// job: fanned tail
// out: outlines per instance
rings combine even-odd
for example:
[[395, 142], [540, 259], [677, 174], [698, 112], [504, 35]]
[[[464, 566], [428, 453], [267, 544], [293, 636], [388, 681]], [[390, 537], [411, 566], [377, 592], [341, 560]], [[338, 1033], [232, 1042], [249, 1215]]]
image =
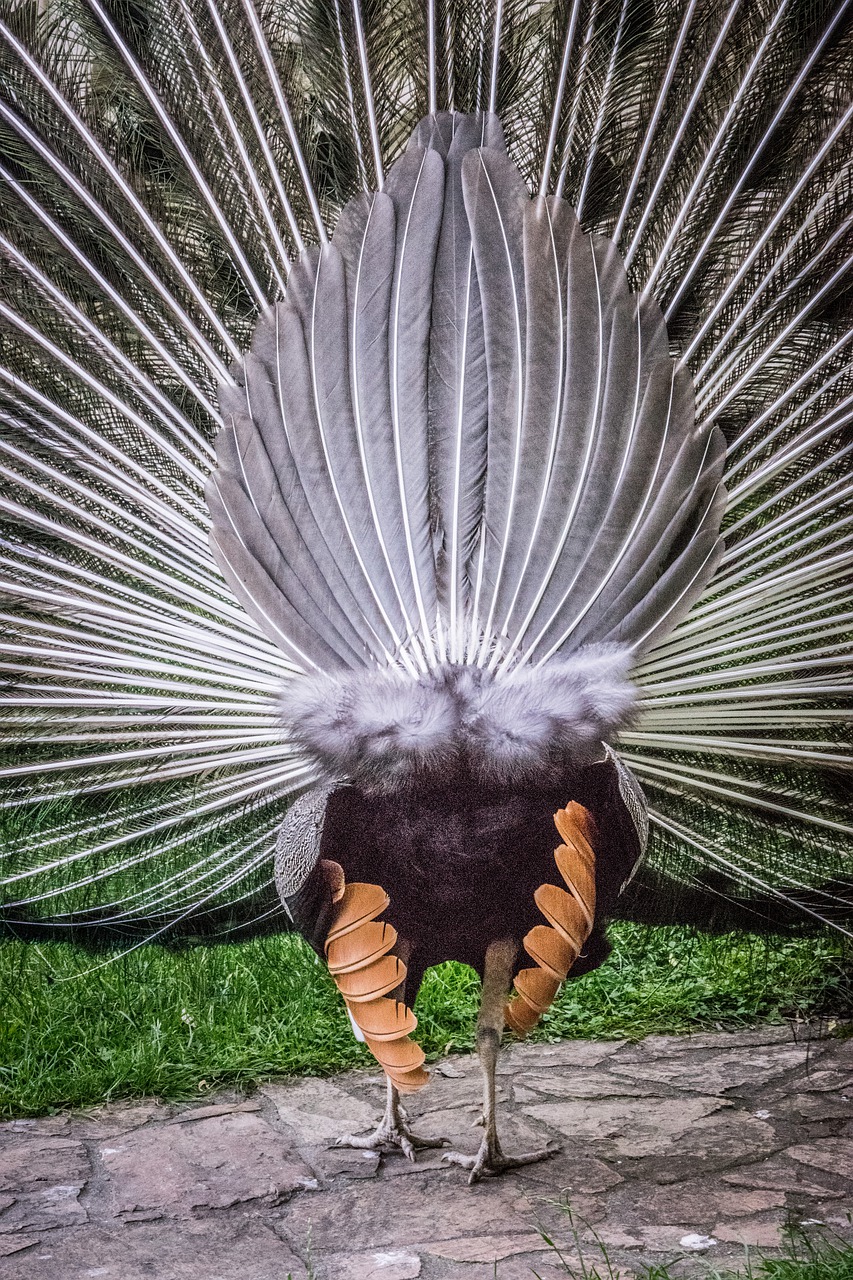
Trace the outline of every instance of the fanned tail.
[[[853, 929], [850, 787], [850, 466], [851, 12], [849, 0], [714, 7], [593, 0], [532, 10], [529, 5], [301, 3], [282, 17], [249, 4], [151, 3], [142, 15], [115, 0], [65, 0], [57, 7], [8, 6], [0, 22], [0, 341], [0, 559], [3, 577], [2, 909], [10, 927], [70, 929], [87, 920], [109, 935], [269, 925], [269, 861], [283, 802], [315, 780], [316, 766], [280, 732], [278, 690], [296, 675], [386, 668], [410, 680], [465, 661], [506, 684], [604, 639], [637, 655], [638, 714], [618, 742], [649, 798], [653, 846], [623, 910], [727, 926], [826, 922]], [[216, 558], [210, 552], [203, 488], [214, 466], [217, 432]], [[282, 325], [299, 359], [277, 385]], [[446, 336], [424, 327], [424, 297]], [[274, 531], [259, 514], [278, 504]]]

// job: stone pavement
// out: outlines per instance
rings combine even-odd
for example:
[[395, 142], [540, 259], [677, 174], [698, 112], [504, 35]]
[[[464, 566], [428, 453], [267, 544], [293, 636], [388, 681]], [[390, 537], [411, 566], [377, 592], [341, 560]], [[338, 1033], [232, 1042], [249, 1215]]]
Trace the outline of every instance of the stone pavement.
[[[568, 1274], [539, 1234], [544, 1230], [560, 1245], [576, 1276], [593, 1263], [631, 1277], [646, 1263], [674, 1263], [675, 1275], [743, 1265], [745, 1245], [773, 1250], [785, 1225], [796, 1221], [853, 1240], [853, 1042], [783, 1027], [685, 1037], [651, 1037], [639, 1043], [572, 1042], [508, 1048], [500, 1063], [502, 1133], [509, 1152], [557, 1138], [564, 1146], [556, 1159], [468, 1188], [465, 1174], [426, 1151], [413, 1166], [401, 1156], [330, 1148], [339, 1133], [367, 1129], [379, 1116], [384, 1095], [381, 1077], [365, 1072], [267, 1085], [249, 1099], [228, 1093], [199, 1106], [142, 1101], [0, 1125], [0, 1276], [7, 1280], [310, 1280], [446, 1280], [555, 1280]], [[481, 1132], [470, 1124], [481, 1092], [476, 1059], [454, 1056], [435, 1066], [432, 1083], [409, 1102], [419, 1130], [474, 1152]]]

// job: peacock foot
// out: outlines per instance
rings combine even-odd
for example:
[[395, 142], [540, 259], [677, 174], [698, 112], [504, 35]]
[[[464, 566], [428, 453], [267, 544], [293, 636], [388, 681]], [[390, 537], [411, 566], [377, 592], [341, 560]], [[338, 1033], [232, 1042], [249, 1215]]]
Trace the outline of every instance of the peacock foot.
[[497, 1137], [488, 1134], [484, 1137], [476, 1157], [453, 1151], [445, 1153], [442, 1158], [446, 1162], [459, 1166], [469, 1171], [468, 1185], [473, 1185], [485, 1177], [495, 1177], [514, 1169], [542, 1161], [555, 1155], [562, 1149], [558, 1144], [549, 1142], [544, 1148], [513, 1157], [504, 1156]]
[[410, 1161], [414, 1162], [418, 1150], [444, 1147], [449, 1144], [446, 1138], [428, 1138], [415, 1134], [408, 1126], [404, 1118], [401, 1116], [392, 1121], [385, 1117], [373, 1133], [366, 1135], [346, 1135], [336, 1141], [335, 1146], [366, 1150], [380, 1150], [399, 1148]]

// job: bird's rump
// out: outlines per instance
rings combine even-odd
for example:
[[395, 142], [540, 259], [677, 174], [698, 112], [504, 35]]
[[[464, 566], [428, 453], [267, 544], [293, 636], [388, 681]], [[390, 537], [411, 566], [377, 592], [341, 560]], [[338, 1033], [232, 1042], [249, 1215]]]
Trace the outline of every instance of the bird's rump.
[[[412, 947], [406, 998], [411, 1004], [425, 968], [452, 958], [469, 964], [482, 974], [486, 948], [494, 938], [521, 938], [544, 919], [534, 899], [542, 884], [564, 887], [553, 855], [560, 842], [553, 815], [574, 800], [596, 815], [598, 846], [606, 855], [596, 861], [596, 921], [602, 924], [643, 853], [642, 835], [627, 816], [617, 772], [607, 761], [548, 786], [482, 787], [468, 779], [418, 792], [407, 791], [368, 797], [358, 787], [344, 786], [331, 791], [325, 811], [319, 856], [341, 862], [347, 880], [387, 887], [390, 901], [382, 916]], [[600, 936], [573, 973], [584, 972], [604, 958]], [[519, 952], [517, 969], [526, 962]]]

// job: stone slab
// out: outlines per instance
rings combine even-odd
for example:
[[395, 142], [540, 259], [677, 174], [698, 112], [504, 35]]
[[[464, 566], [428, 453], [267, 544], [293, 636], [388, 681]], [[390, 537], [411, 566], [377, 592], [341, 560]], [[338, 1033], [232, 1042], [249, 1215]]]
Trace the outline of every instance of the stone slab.
[[510, 1235], [498, 1235], [468, 1236], [460, 1239], [432, 1241], [420, 1246], [421, 1251], [432, 1256], [448, 1259], [454, 1262], [463, 1263], [478, 1262], [495, 1263], [511, 1256], [533, 1252], [542, 1248], [542, 1236], [533, 1232], [521, 1233]]
[[130, 1134], [118, 1145], [101, 1148], [100, 1156], [110, 1179], [109, 1193], [110, 1211], [114, 1216], [160, 1209], [166, 1217], [189, 1218], [196, 1209], [221, 1209], [267, 1197], [271, 1203], [317, 1184], [312, 1170], [290, 1151], [286, 1142], [262, 1118], [252, 1114], [228, 1114], [185, 1125], [167, 1125]]
[[[795, 1044], [789, 1027], [717, 1036], [659, 1037], [643, 1042], [514, 1045], [501, 1055], [499, 1130], [508, 1154], [559, 1139], [563, 1149], [552, 1158], [469, 1189], [464, 1171], [441, 1162], [441, 1152], [423, 1151], [414, 1165], [397, 1152], [379, 1154], [331, 1146], [344, 1129], [363, 1133], [374, 1127], [384, 1106], [384, 1080], [374, 1072], [270, 1084], [249, 1100], [234, 1090], [181, 1106], [145, 1101], [0, 1125], [0, 1271], [19, 1280], [152, 1280], [307, 1280], [308, 1269], [321, 1280], [528, 1280], [535, 1271], [547, 1280], [566, 1275], [539, 1233], [545, 1229], [571, 1263], [578, 1251], [577, 1226], [585, 1269], [602, 1268], [601, 1240], [621, 1277], [666, 1260], [675, 1280], [696, 1280], [712, 1266], [726, 1271], [742, 1264], [744, 1240], [772, 1250], [785, 1217], [825, 1222], [826, 1228], [845, 1235], [853, 1183], [853, 1122], [844, 1093], [853, 1075], [853, 1046], [832, 1039]], [[475, 1057], [454, 1056], [435, 1066], [430, 1087], [406, 1101], [416, 1131], [450, 1137], [459, 1149], [473, 1153], [479, 1143], [480, 1071]]]
[[633, 1158], [666, 1153], [677, 1139], [686, 1138], [700, 1121], [711, 1115], [725, 1105], [716, 1097], [694, 1097], [670, 1099], [655, 1099], [605, 1098], [592, 1108], [586, 1101], [568, 1099], [553, 1103], [529, 1104], [522, 1107], [523, 1113], [572, 1139], [576, 1143], [600, 1143], [612, 1151]]
[[308, 1271], [301, 1258], [264, 1225], [243, 1221], [216, 1222], [209, 1220], [180, 1223], [170, 1222], [167, 1228], [157, 1222], [109, 1231], [100, 1228], [64, 1233], [60, 1238], [46, 1237], [35, 1247], [15, 1257], [14, 1280], [218, 1280], [308, 1280]]
[[297, 1249], [309, 1238], [319, 1256], [339, 1250], [342, 1239], [356, 1252], [418, 1246], [425, 1241], [442, 1241], [493, 1234], [497, 1222], [505, 1235], [509, 1230], [530, 1232], [536, 1219], [531, 1201], [515, 1179], [487, 1180], [469, 1189], [458, 1171], [445, 1166], [444, 1172], [395, 1180], [390, 1188], [386, 1181], [341, 1188], [335, 1195], [297, 1197], [283, 1207], [275, 1228]]
[[290, 1084], [264, 1086], [262, 1093], [273, 1102], [279, 1117], [299, 1142], [309, 1145], [332, 1143], [339, 1137], [347, 1133], [359, 1134], [375, 1128], [381, 1116], [384, 1097], [375, 1104], [366, 1102], [330, 1081], [318, 1079], [309, 1079]]
[[682, 1054], [655, 1062], [638, 1060], [632, 1063], [616, 1062], [611, 1065], [612, 1074], [640, 1080], [645, 1085], [655, 1082], [679, 1089], [719, 1094], [746, 1086], [764, 1085], [777, 1078], [804, 1066], [809, 1059], [809, 1045], [788, 1045], [755, 1046], [748, 1054], [737, 1048], [721, 1053]]
[[18, 1135], [11, 1139], [7, 1130], [0, 1148], [0, 1189], [4, 1193], [0, 1216], [0, 1234], [47, 1230], [81, 1225], [87, 1221], [87, 1212], [78, 1199], [90, 1176], [90, 1164], [83, 1144], [71, 1139], [43, 1136], [37, 1130], [29, 1140]]
[[848, 1181], [853, 1183], [853, 1139], [841, 1138], [827, 1138], [817, 1142], [789, 1147], [785, 1154], [797, 1162], [832, 1173]]
[[421, 1275], [422, 1261], [419, 1255], [405, 1249], [388, 1249], [361, 1253], [336, 1253], [318, 1261], [313, 1269], [316, 1280], [382, 1280], [414, 1280]]

